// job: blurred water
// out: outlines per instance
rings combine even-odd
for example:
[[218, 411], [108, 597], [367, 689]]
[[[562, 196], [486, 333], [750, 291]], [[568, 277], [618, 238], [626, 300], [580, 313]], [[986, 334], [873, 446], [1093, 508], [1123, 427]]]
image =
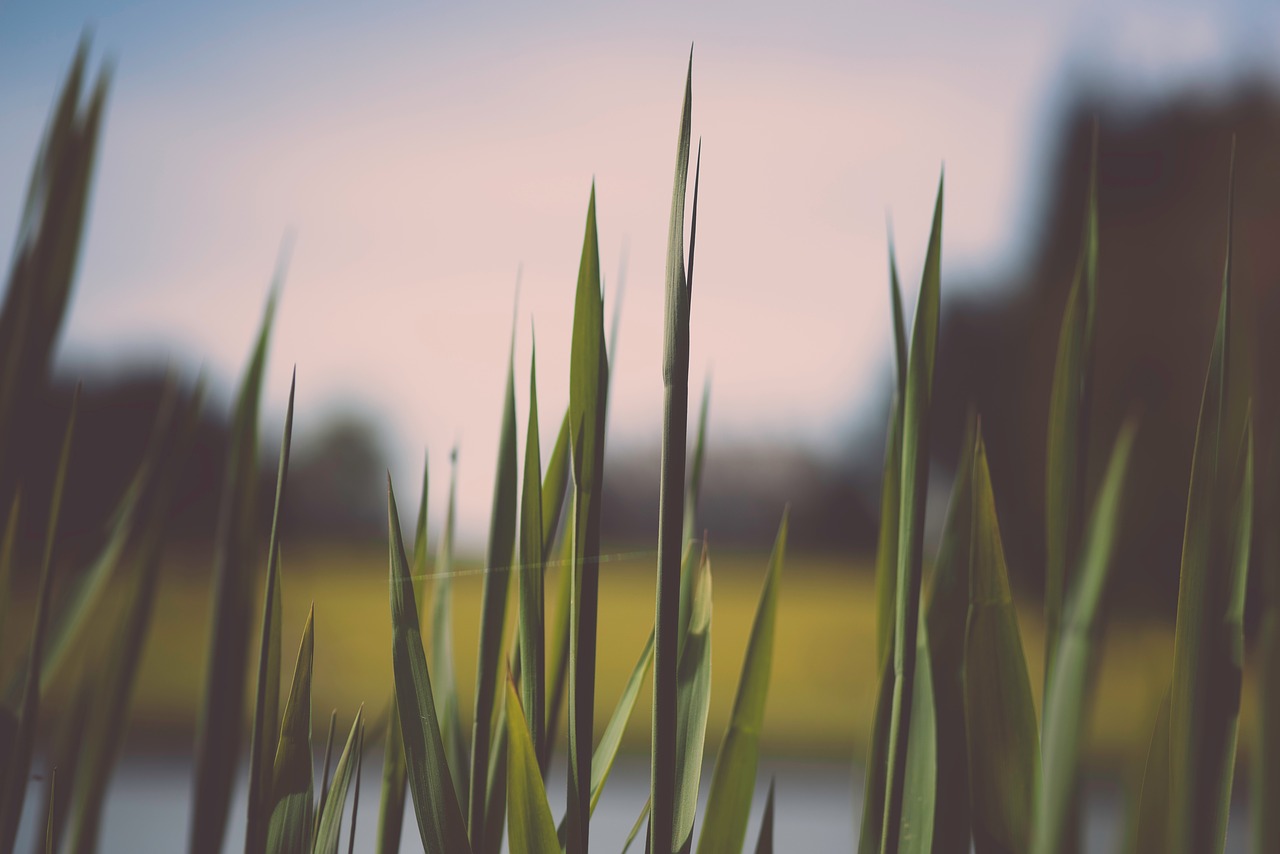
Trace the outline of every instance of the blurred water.
[[[748, 828], [747, 851], [753, 850], [770, 777], [776, 778], [775, 836], [782, 850], [812, 852], [849, 852], [855, 850], [856, 803], [860, 807], [862, 784], [860, 768], [855, 774], [847, 762], [768, 760], [762, 762]], [[186, 758], [129, 757], [120, 765], [113, 780], [104, 819], [101, 853], [132, 852], [139, 854], [168, 854], [186, 849], [192, 767]], [[648, 796], [648, 762], [640, 757], [620, 758], [599, 802], [591, 824], [592, 848], [604, 852], [620, 851]], [[1085, 851], [1102, 853], [1122, 851], [1125, 807], [1121, 789], [1107, 782], [1091, 785], [1087, 801]], [[376, 828], [381, 770], [380, 756], [369, 755], [363, 768], [356, 851], [372, 851]], [[227, 853], [243, 851], [245, 791], [235, 794], [226, 847]], [[1246, 854], [1248, 828], [1243, 809], [1238, 802], [1231, 815], [1226, 850], [1230, 854]], [[39, 822], [40, 792], [33, 786], [17, 851], [32, 851]], [[565, 797], [564, 761], [555, 765], [548, 785], [553, 813], [561, 816]], [[407, 854], [423, 852], [411, 806], [407, 808], [401, 850]], [[704, 768], [701, 801], [705, 801], [711, 766]]]

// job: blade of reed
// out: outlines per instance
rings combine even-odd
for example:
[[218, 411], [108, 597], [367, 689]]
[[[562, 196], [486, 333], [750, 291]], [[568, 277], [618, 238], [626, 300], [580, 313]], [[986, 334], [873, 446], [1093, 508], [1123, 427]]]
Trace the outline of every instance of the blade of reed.
[[52, 737], [47, 763], [59, 771], [64, 781], [55, 791], [51, 785], [45, 792], [46, 810], [53, 824], [53, 844], [56, 851], [61, 849], [72, 806], [71, 786], [66, 784], [67, 779], [74, 782], [78, 771], [85, 741], [85, 732], [93, 703], [96, 699], [96, 683], [85, 673], [78, 678], [75, 697], [69, 709], [65, 711]]
[[569, 765], [567, 802], [568, 828], [566, 854], [586, 854], [589, 834], [590, 769], [594, 719], [600, 520], [605, 444], [604, 421], [607, 406], [609, 370], [604, 343], [603, 309], [600, 288], [600, 264], [593, 183], [589, 204], [575, 301], [570, 366], [570, 411], [572, 460], [571, 465], [575, 488], [573, 537], [571, 614], [569, 664]]
[[1135, 835], [1134, 854], [1166, 854], [1171, 849], [1168, 842], [1170, 798], [1170, 712], [1171, 692], [1167, 691], [1159, 706], [1147, 757], [1138, 808], [1138, 816]]
[[917, 637], [917, 661], [915, 669], [910, 724], [912, 735], [908, 746], [905, 770], [903, 811], [898, 836], [898, 850], [904, 854], [929, 854], [933, 846], [937, 784], [937, 726], [927, 628], [922, 615]]
[[1045, 579], [1045, 622], [1046, 628], [1044, 688], [1047, 695], [1058, 647], [1068, 569], [1076, 564], [1085, 512], [1085, 475], [1087, 470], [1092, 361], [1097, 280], [1097, 129], [1095, 124], [1080, 253], [1063, 315], [1050, 398], [1046, 455], [1045, 538], [1046, 548]]
[[360, 788], [362, 775], [362, 767], [364, 751], [365, 730], [362, 726], [360, 733], [359, 741], [356, 755], [357, 759], [353, 782], [353, 801], [349, 837], [348, 854], [354, 854], [356, 833], [359, 805]]
[[[1181, 565], [1170, 708], [1170, 770], [1169, 841], [1174, 853], [1222, 851], [1227, 805], [1224, 797], [1230, 790], [1242, 673], [1237, 652], [1239, 628], [1234, 619], [1234, 590], [1245, 572], [1232, 557], [1237, 517], [1233, 516], [1242, 477], [1251, 478], [1251, 469], [1241, 470], [1243, 453], [1232, 453], [1236, 435], [1227, 421], [1237, 383], [1229, 369], [1231, 295], [1232, 205], [1229, 199], [1227, 245], [1219, 317], [1210, 356], [1193, 455]], [[1234, 150], [1232, 188], [1234, 194]]]
[[655, 650], [651, 754], [651, 840], [657, 854], [668, 854], [679, 849], [676, 795], [678, 782], [679, 720], [678, 682], [684, 652], [679, 649], [679, 598], [683, 531], [688, 393], [690, 296], [684, 254], [685, 200], [690, 150], [692, 59], [691, 52], [685, 87], [678, 138], [666, 270], [665, 344], [663, 365], [664, 411], [659, 522], [659, 560], [656, 591]]
[[881, 486], [880, 525], [877, 543], [875, 585], [877, 608], [877, 661], [887, 661], [893, 640], [901, 471], [901, 407], [904, 400], [908, 363], [905, 317], [893, 243], [890, 237], [889, 246], [890, 291], [895, 345], [895, 391], [892, 397]]
[[780, 577], [785, 556], [789, 513], [785, 510], [769, 561], [747, 647], [729, 724], [718, 752], [706, 805], [703, 826], [698, 845], [698, 854], [738, 854], [743, 848], [759, 762], [759, 739], [762, 728], [771, 674]]
[[902, 815], [916, 657], [925, 509], [929, 469], [929, 418], [939, 317], [943, 182], [940, 178], [913, 329], [902, 413], [902, 444], [893, 655], [894, 684], [890, 714], [885, 806], [881, 844], [882, 854], [897, 851]]
[[774, 846], [774, 825], [775, 779], [771, 778], [763, 816], [755, 850], [755, 854], [773, 854]]
[[[541, 770], [546, 774], [557, 734], [567, 683], [570, 611], [571, 551], [570, 536], [561, 535], [561, 558], [555, 562], [557, 566], [554, 616], [547, 621], [545, 657], [547, 671], [544, 740], [538, 745]], [[543, 510], [543, 567], [551, 566], [557, 531], [568, 491], [569, 471], [569, 415], [566, 411], [548, 465], [542, 488]]]
[[1037, 794], [1033, 826], [1032, 854], [1065, 854], [1074, 819], [1072, 807], [1077, 789], [1077, 770], [1080, 759], [1087, 710], [1095, 676], [1101, 605], [1113, 562], [1112, 554], [1121, 529], [1121, 512], [1128, 465], [1137, 426], [1132, 419], [1125, 424], [1116, 440], [1083, 542], [1080, 566], [1072, 587], [1061, 629], [1055, 670], [1043, 702], [1042, 777]]
[[970, 777], [969, 794], [973, 837], [977, 853], [1026, 851], [1030, 843], [1032, 812], [1040, 770], [1037, 719], [1005, 563], [985, 447], [979, 425], [973, 453], [973, 521], [970, 575], [970, 603], [965, 646], [965, 709]]
[[509, 843], [511, 854], [559, 854], [561, 847], [547, 799], [545, 788], [532, 738], [524, 718], [514, 684], [508, 682], [506, 702], [507, 708], [506, 724], [509, 753], [507, 765], [507, 812], [509, 828]]
[[0, 647], [5, 636], [12, 589], [13, 552], [21, 506], [21, 492], [15, 492], [9, 510], [2, 544], [0, 544]]
[[255, 854], [264, 850], [266, 842], [266, 827], [270, 813], [269, 792], [278, 723], [275, 719], [278, 712], [280, 685], [279, 663], [280, 659], [279, 547], [279, 519], [287, 477], [296, 385], [296, 367], [291, 383], [277, 473], [277, 481], [268, 551], [268, 566], [265, 587], [254, 715], [250, 737], [250, 755], [245, 847], [247, 854]]
[[257, 421], [269, 339], [284, 265], [280, 266], [270, 295], [251, 359], [241, 384], [232, 421], [215, 544], [214, 597], [203, 699], [198, 715], [196, 749], [189, 843], [190, 854], [217, 854], [222, 848], [234, 774], [241, 749], [246, 673], [249, 661], [248, 633], [243, 629], [250, 621], [252, 593], [251, 582], [256, 556]]
[[[432, 680], [434, 704], [437, 710], [450, 773], [460, 808], [465, 812], [469, 791], [469, 770], [466, 737], [462, 722], [453, 651], [452, 589], [453, 585], [453, 544], [456, 521], [457, 450], [452, 454], [452, 469], [444, 530], [437, 554], [434, 595], [430, 620], [431, 644], [428, 660], [429, 671], [435, 675]], [[415, 597], [419, 588], [415, 585]]]
[[483, 591], [476, 679], [470, 772], [469, 823], [472, 850], [483, 851], [487, 780], [496, 694], [499, 684], [505, 616], [516, 539], [518, 480], [514, 386], [514, 333], [513, 329], [504, 398]]
[[[399, 849], [403, 825], [407, 776], [398, 707], [393, 695], [390, 709], [385, 743], [383, 769], [375, 850], [377, 854], [396, 854]], [[425, 589], [427, 542], [427, 520], [429, 473], [428, 463], [424, 460], [423, 483], [414, 548], [415, 553], [413, 567], [415, 596], [421, 598]]]
[[[484, 848], [479, 850], [476, 854], [500, 854], [505, 830], [508, 791], [507, 787], [508, 741], [506, 722], [507, 706], [505, 689], [499, 696], [494, 719], [495, 731], [486, 781], [486, 809], [484, 821]], [[513, 650], [516, 654], [511, 657], [518, 661], [518, 651]]]
[[864, 771], [864, 781], [861, 817], [858, 834], [858, 854], [876, 854], [881, 848], [885, 802], [885, 785], [887, 773], [889, 726], [894, 677], [891, 661], [887, 656], [880, 669], [880, 678], [873, 715], [872, 731]]
[[[1256, 754], [1251, 762], [1252, 778], [1253, 850], [1259, 854], [1280, 849], [1280, 811], [1270, 807], [1280, 801], [1280, 669], [1280, 527], [1268, 525], [1264, 534], [1264, 557], [1258, 564], [1263, 573], [1263, 602], [1257, 653], [1257, 705], [1255, 738]], [[1268, 512], [1274, 514], [1277, 506], [1275, 501], [1280, 495], [1276, 470], [1280, 463], [1280, 456], [1273, 438], [1271, 451], [1272, 463], [1268, 486], [1272, 500], [1261, 516]]]
[[668, 843], [661, 843], [654, 837], [654, 846], [670, 845], [672, 852], [691, 851], [693, 830], [703, 757], [707, 717], [710, 703], [711, 651], [711, 622], [712, 614], [710, 561], [704, 544], [699, 566], [688, 636], [681, 652], [677, 686], [677, 712], [676, 775], [674, 791], [674, 838]]
[[40, 584], [20, 704], [16, 717], [15, 737], [0, 766], [3, 776], [0, 805], [0, 851], [13, 851], [28, 788], [28, 780], [37, 733], [41, 694], [40, 679], [44, 643], [48, 625], [53, 579], [53, 559], [80, 394], [80, 387], [78, 383], [73, 398], [55, 476], [40, 575]]
[[314, 606], [305, 625], [290, 688], [281, 717], [281, 727], [274, 758], [270, 797], [271, 806], [267, 838], [267, 851], [271, 854], [311, 854], [314, 829], [311, 684], [314, 666]]
[[313, 812], [312, 840], [318, 835], [320, 818], [323, 812], [329, 790], [334, 740], [337, 724], [337, 709], [333, 708], [331, 712], [327, 732], [322, 769], [321, 781]]
[[314, 854], [338, 854], [341, 837], [341, 826], [347, 797], [352, 781], [361, 739], [363, 706], [357, 712], [346, 742], [335, 769], [333, 782], [321, 813], [314, 849]]
[[520, 682], [521, 707], [528, 710], [528, 723], [534, 745], [545, 745], [545, 685], [546, 677], [544, 653], [545, 642], [543, 568], [542, 473], [539, 443], [536, 383], [536, 354], [531, 352], [529, 413], [526, 438], [520, 524], [520, 561], [518, 565]]
[[710, 376], [704, 382], [699, 413], [698, 423], [695, 439], [685, 500], [682, 544], [687, 545], [696, 535], [698, 523], [698, 499], [700, 495], [704, 462], [706, 437], [711, 388]]
[[411, 793], [423, 844], [426, 851], [468, 854], [471, 850], [466, 825], [450, 775], [422, 642], [412, 584], [409, 574], [394, 496], [389, 479], [388, 496], [390, 563], [390, 599], [393, 635], [393, 672]]

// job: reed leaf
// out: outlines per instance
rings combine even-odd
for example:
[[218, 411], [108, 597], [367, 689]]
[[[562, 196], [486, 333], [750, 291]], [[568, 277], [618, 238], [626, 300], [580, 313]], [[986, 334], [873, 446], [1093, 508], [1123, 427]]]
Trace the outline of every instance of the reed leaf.
[[5, 636], [12, 590], [13, 553], [21, 507], [21, 493], [16, 491], [10, 505], [2, 543], [0, 543], [0, 648]]
[[509, 682], [507, 687], [506, 706], [506, 726], [509, 751], [507, 766], [507, 810], [510, 854], [559, 854], [561, 846], [549, 806], [534, 744], [523, 714], [514, 684]]
[[531, 356], [530, 381], [530, 396], [520, 520], [520, 560], [518, 568], [519, 602], [519, 650], [521, 663], [520, 688], [522, 708], [529, 709], [527, 718], [534, 745], [545, 745], [545, 685], [546, 677], [544, 653], [545, 636], [544, 619], [545, 612], [543, 578], [542, 468], [539, 444], [536, 384], [536, 353]]
[[311, 854], [314, 827], [311, 683], [314, 666], [314, 606], [309, 612], [297, 658], [290, 688], [281, 717], [281, 727], [274, 758], [270, 797], [271, 808], [267, 836], [267, 851], [271, 854]]
[[569, 481], [569, 420], [566, 412], [551, 455], [542, 487], [543, 553], [544, 569], [556, 564], [555, 603], [553, 614], [546, 621], [545, 645], [546, 679], [545, 691], [544, 740], [538, 745], [541, 770], [545, 775], [554, 746], [566, 690], [569, 642], [571, 571], [569, 565], [571, 550], [570, 536], [562, 536], [560, 542], [562, 557], [556, 561], [552, 559]]
[[771, 779], [755, 850], [756, 854], [773, 854], [774, 846], [774, 829], [775, 779]]
[[[437, 554], [434, 595], [431, 605], [429, 669], [433, 675], [433, 700], [438, 711], [442, 737], [448, 759], [448, 766], [460, 807], [465, 811], [469, 792], [469, 772], [465, 731], [462, 723], [453, 652], [453, 543], [456, 524], [456, 501], [457, 463], [455, 450], [452, 456], [452, 469], [444, 530]], [[415, 597], [420, 588], [415, 586]]]
[[892, 396], [881, 485], [880, 519], [875, 566], [877, 661], [887, 661], [893, 638], [901, 471], [901, 408], [905, 395], [908, 356], [903, 305], [893, 242], [889, 241], [889, 274], [895, 349], [895, 390]]
[[[1280, 801], [1280, 682], [1280, 547], [1280, 533], [1273, 524], [1268, 534], [1269, 548], [1260, 565], [1265, 574], [1262, 583], [1264, 600], [1258, 639], [1257, 666], [1257, 704], [1255, 742], [1256, 747], [1255, 758], [1251, 761], [1252, 775], [1253, 850], [1259, 854], [1280, 849], [1280, 811], [1271, 807]], [[1280, 494], [1275, 489], [1276, 481], [1272, 479], [1272, 495]], [[1273, 445], [1273, 460], [1280, 462]], [[1275, 504], [1271, 504], [1270, 511], [1275, 513]]]
[[333, 782], [321, 812], [314, 849], [314, 854], [338, 854], [341, 837], [341, 826], [347, 798], [360, 752], [363, 728], [362, 720], [363, 706], [357, 712], [346, 742], [335, 769]]
[[660, 843], [655, 835], [653, 842], [655, 846], [669, 845], [672, 852], [691, 851], [693, 830], [702, 765], [706, 726], [710, 702], [712, 600], [710, 561], [704, 544], [699, 566], [688, 636], [681, 652], [677, 686], [677, 733], [676, 774], [674, 792], [674, 836], [669, 843]]

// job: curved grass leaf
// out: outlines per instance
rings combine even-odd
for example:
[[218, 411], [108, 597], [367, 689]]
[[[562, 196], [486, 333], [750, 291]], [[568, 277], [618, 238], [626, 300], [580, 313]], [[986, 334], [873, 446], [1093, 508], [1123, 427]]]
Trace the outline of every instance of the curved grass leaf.
[[341, 837], [341, 827], [347, 796], [354, 774], [354, 769], [358, 761], [363, 729], [362, 722], [363, 706], [357, 712], [334, 773], [334, 778], [319, 819], [318, 832], [313, 850], [314, 854], [338, 854]]
[[423, 648], [412, 584], [409, 574], [394, 496], [389, 479], [388, 500], [390, 566], [390, 598], [393, 635], [393, 672], [411, 793], [424, 849], [428, 851], [467, 854], [471, 851], [465, 823], [450, 776]]
[[561, 847], [548, 803], [535, 749], [513, 684], [508, 682], [506, 702], [506, 726], [509, 751], [507, 766], [507, 809], [510, 851], [514, 854], [559, 854]]
[[280, 733], [275, 753], [270, 797], [271, 807], [267, 838], [267, 851], [271, 854], [311, 854], [313, 837], [312, 718], [311, 687], [314, 662], [314, 607], [308, 614], [289, 692], [282, 715]]
[[729, 724], [716, 759], [697, 854], [738, 854], [743, 848], [759, 762], [759, 743], [771, 675], [778, 591], [786, 549], [788, 513], [784, 513], [769, 562], [746, 652]]
[[1135, 422], [1129, 421], [1117, 438], [1084, 540], [1080, 566], [1064, 618], [1053, 677], [1044, 700], [1042, 751], [1043, 775], [1036, 802], [1032, 854], [1066, 854], [1066, 841], [1071, 838], [1077, 772], [1088, 704], [1092, 689], [1101, 603], [1113, 561], [1112, 554], [1121, 529], [1121, 512], [1126, 475], [1136, 430]]
[[692, 837], [703, 758], [706, 725], [710, 702], [711, 652], [711, 624], [712, 612], [710, 563], [704, 546], [699, 566], [688, 636], [681, 652], [677, 686], [677, 711], [676, 774], [674, 792], [674, 836], [669, 844], [671, 851], [684, 852], [691, 850]]
[[1035, 709], [1009, 584], [985, 449], [979, 427], [973, 457], [973, 525], [970, 576], [970, 604], [965, 647], [965, 709], [970, 777], [969, 789], [972, 831], [977, 853], [1026, 851], [1030, 843], [1032, 813], [1039, 776], [1039, 744]]
[[536, 355], [531, 355], [529, 412], [525, 451], [524, 478], [521, 503], [520, 538], [520, 561], [518, 567], [519, 607], [519, 650], [521, 662], [521, 707], [529, 709], [528, 722], [534, 745], [544, 745], [545, 684], [546, 680], [544, 649], [545, 642], [543, 568], [542, 473], [539, 443], [536, 383]]

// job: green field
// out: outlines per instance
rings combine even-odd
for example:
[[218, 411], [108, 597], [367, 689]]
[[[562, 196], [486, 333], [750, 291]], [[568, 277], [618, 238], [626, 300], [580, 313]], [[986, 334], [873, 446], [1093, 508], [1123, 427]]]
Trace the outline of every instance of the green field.
[[[786, 561], [764, 742], [769, 751], [801, 755], [850, 755], [865, 750], [875, 697], [872, 577], [868, 566], [798, 555]], [[317, 710], [339, 709], [340, 729], [363, 701], [376, 719], [386, 707], [391, 682], [387, 560], [384, 550], [372, 546], [286, 551], [284, 563], [284, 633], [289, 669], [309, 606], [316, 607], [315, 701]], [[194, 721], [205, 665], [210, 595], [204, 556], [171, 556], [135, 695], [131, 735], [135, 740], [182, 735]], [[1156, 708], [1171, 672], [1172, 632], [1157, 621], [1114, 624], [1104, 643], [1100, 688], [1106, 715], [1094, 714], [1089, 751], [1094, 760], [1118, 768], [1144, 757]], [[604, 564], [601, 574], [597, 715], [607, 716], [637, 658], [653, 620], [654, 560], [623, 556]], [[732, 701], [766, 560], [764, 555], [713, 557], [713, 661], [709, 743], [717, 743]], [[457, 667], [466, 718], [473, 689], [481, 588], [477, 562], [462, 562], [454, 587]], [[1042, 629], [1037, 607], [1025, 602], [1020, 614], [1032, 684], [1039, 693]], [[647, 749], [650, 702], [645, 691], [628, 729], [627, 746], [639, 752]], [[1242, 714], [1241, 751], [1246, 757], [1252, 733], [1252, 683], [1247, 677]], [[99, 618], [88, 643], [96, 647], [108, 622]], [[70, 694], [68, 685], [60, 687], [54, 702], [59, 705]], [[103, 616], [121, 600], [113, 590]]]

